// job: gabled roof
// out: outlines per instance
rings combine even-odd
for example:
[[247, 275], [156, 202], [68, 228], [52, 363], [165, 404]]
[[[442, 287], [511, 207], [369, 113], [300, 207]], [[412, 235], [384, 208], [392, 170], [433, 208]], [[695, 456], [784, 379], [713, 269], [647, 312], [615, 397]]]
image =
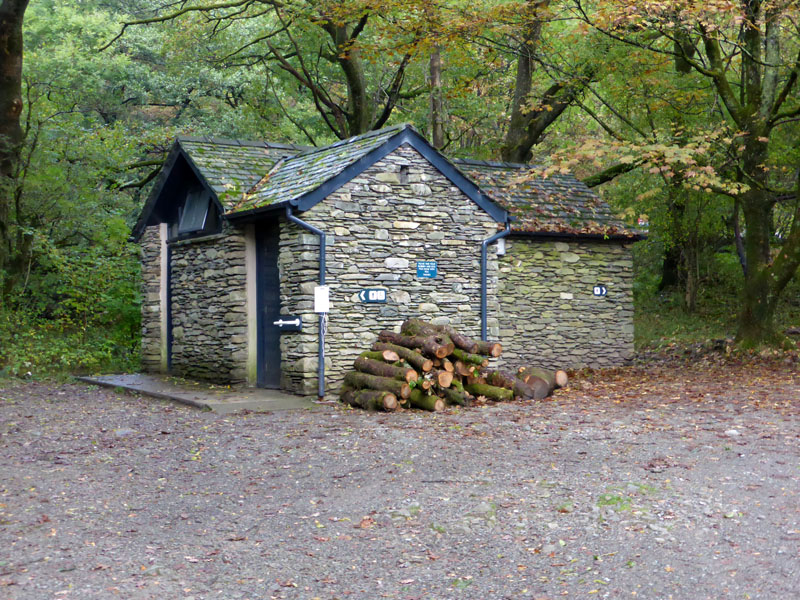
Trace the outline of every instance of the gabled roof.
[[500, 224], [512, 217], [512, 232], [518, 234], [595, 237], [618, 239], [639, 239], [641, 234], [625, 225], [615, 217], [608, 204], [572, 175], [558, 174], [545, 177], [531, 175], [531, 165], [468, 160], [449, 161], [409, 125], [399, 125], [337, 142], [326, 147], [312, 148], [293, 145], [200, 138], [179, 138], [172, 149], [132, 234], [137, 238], [151, 219], [159, 219], [158, 205], [164, 207], [175, 201], [174, 182], [168, 184], [172, 170], [185, 173], [172, 179], [180, 180], [189, 171], [211, 192], [219, 208], [228, 219], [239, 222], [259, 218], [265, 213], [292, 208], [304, 212], [404, 144], [413, 147], [458, 188]]
[[391, 138], [403, 130], [403, 125], [372, 132], [324, 147], [311, 149], [285, 159], [283, 163], [252, 189], [232, 208], [232, 212], [245, 211], [298, 199], [341, 173], [348, 167], [384, 144]]
[[455, 164], [495, 201], [506, 209], [512, 217], [512, 232], [522, 234], [574, 235], [637, 239], [641, 237], [641, 233], [628, 227], [614, 215], [608, 204], [583, 183], [570, 174], [555, 174], [544, 177], [532, 174], [533, 166], [513, 163], [467, 160], [455, 160]]
[[308, 210], [337, 189], [379, 161], [405, 143], [415, 149], [458, 188], [499, 223], [506, 223], [507, 212], [494, 202], [408, 124], [403, 124], [337, 142], [329, 146], [312, 149], [287, 158], [279, 163], [230, 210], [226, 216], [234, 220], [249, 218], [261, 213], [287, 206], [291, 206], [301, 211]]
[[202, 138], [184, 138], [177, 139], [177, 144], [185, 153], [220, 201], [226, 212], [248, 190], [258, 183], [267, 172], [283, 157], [303, 151], [308, 148], [302, 146], [233, 140]]
[[[178, 137], [171, 148], [132, 232], [132, 239], [138, 239], [163, 196], [169, 196], [167, 187], [171, 176], [178, 165], [186, 165], [200, 183], [212, 193], [215, 202], [223, 213], [227, 211], [234, 200], [238, 200], [244, 191], [252, 188], [281, 158], [308, 149], [302, 146], [225, 139]], [[167, 202], [175, 200], [166, 197]]]

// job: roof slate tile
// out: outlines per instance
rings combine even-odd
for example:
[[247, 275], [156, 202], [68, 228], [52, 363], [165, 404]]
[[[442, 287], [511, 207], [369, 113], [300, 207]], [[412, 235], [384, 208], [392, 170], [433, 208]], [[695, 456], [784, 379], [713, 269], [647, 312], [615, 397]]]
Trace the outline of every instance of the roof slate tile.
[[610, 235], [635, 238], [640, 236], [639, 232], [629, 228], [614, 215], [608, 204], [583, 183], [570, 174], [555, 174], [546, 178], [530, 174], [535, 167], [527, 165], [461, 159], [453, 161], [458, 168], [496, 202], [508, 211], [513, 218], [511, 230], [518, 233], [579, 234]]

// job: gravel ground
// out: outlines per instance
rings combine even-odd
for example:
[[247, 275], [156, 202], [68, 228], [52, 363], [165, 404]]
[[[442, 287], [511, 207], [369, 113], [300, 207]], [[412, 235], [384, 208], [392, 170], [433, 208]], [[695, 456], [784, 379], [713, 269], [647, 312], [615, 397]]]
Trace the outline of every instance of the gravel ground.
[[796, 598], [800, 592], [800, 376], [795, 363], [770, 365], [678, 366], [590, 374], [546, 402], [498, 404], [434, 414], [415, 412], [376, 415], [329, 405], [310, 411], [222, 416], [84, 385], [0, 380], [0, 599], [270, 598], [535, 599], [575, 598], [716, 599]]

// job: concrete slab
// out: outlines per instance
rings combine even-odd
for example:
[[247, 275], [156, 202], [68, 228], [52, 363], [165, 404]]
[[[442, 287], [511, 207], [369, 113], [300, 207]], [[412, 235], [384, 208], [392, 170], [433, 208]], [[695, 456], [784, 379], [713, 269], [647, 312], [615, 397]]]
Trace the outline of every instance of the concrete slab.
[[149, 374], [120, 374], [114, 375], [78, 377], [77, 379], [92, 384], [128, 390], [154, 397], [174, 401], [198, 408], [224, 414], [247, 410], [258, 412], [267, 412], [283, 410], [309, 409], [320, 406], [310, 399], [275, 390], [256, 388], [220, 386], [168, 376]]

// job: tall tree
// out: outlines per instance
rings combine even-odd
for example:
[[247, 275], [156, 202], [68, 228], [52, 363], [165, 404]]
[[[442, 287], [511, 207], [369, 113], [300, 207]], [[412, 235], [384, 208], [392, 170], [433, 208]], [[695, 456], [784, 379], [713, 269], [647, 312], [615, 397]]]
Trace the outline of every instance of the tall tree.
[[730, 185], [712, 188], [735, 199], [741, 207], [745, 225], [746, 274], [743, 287], [737, 339], [745, 345], [780, 341], [781, 336], [775, 329], [773, 316], [782, 293], [800, 265], [800, 204], [795, 204], [792, 225], [783, 240], [776, 240], [772, 232], [773, 212], [782, 194], [797, 194], [799, 183], [795, 164], [793, 180], [774, 168], [775, 158], [769, 151], [774, 140], [800, 116], [800, 100], [797, 96], [797, 81], [800, 74], [800, 48], [797, 43], [796, 28], [798, 9], [794, 2], [747, 0], [723, 3], [688, 3], [676, 0], [640, 3], [629, 0], [591, 4], [574, 0], [574, 8], [587, 24], [615, 40], [642, 51], [678, 61], [683, 71], [692, 71], [704, 79], [714, 90], [720, 102], [719, 110], [707, 114], [716, 131], [733, 131], [724, 139], [733, 167], [726, 174]]
[[2, 0], [0, 7], [0, 278], [8, 265], [12, 249], [12, 242], [8, 223], [13, 192], [13, 179], [20, 150], [23, 134], [20, 124], [20, 117], [23, 109], [22, 90], [23, 32], [22, 28], [24, 16], [29, 0]]
[[425, 29], [417, 2], [402, 4], [388, 0], [380, 2], [329, 0], [298, 0], [290, 3], [273, 0], [212, 1], [182, 6], [177, 9], [125, 22], [120, 36], [129, 26], [181, 21], [199, 15], [209, 24], [208, 35], [233, 29], [241, 32], [241, 43], [219, 59], [219, 65], [265, 67], [271, 78], [288, 77], [294, 88], [302, 90], [313, 102], [319, 116], [332, 133], [341, 139], [379, 128], [386, 124], [397, 105], [402, 99], [423, 93], [423, 85], [409, 92], [406, 77], [416, 52], [415, 47]]

